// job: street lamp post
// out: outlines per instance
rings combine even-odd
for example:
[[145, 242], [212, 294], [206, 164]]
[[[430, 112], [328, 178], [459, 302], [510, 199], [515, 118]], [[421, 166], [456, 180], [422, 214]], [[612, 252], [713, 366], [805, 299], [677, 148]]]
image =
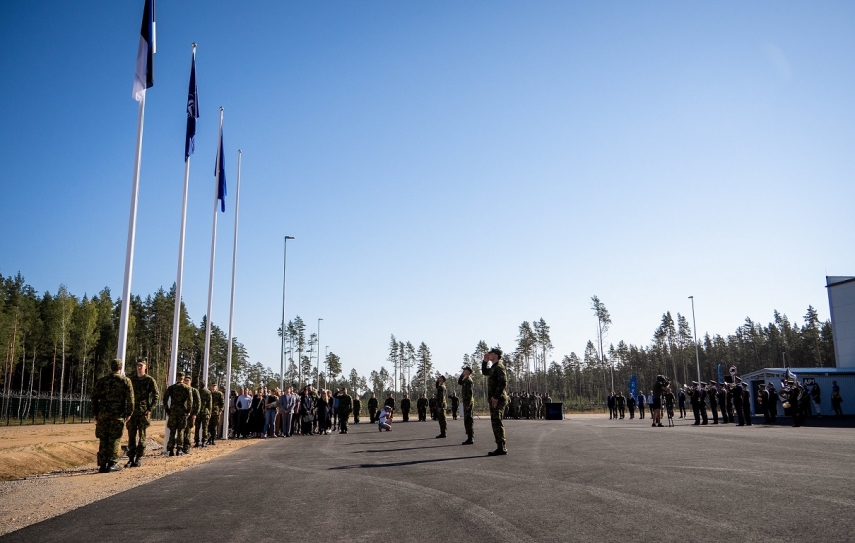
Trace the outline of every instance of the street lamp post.
[[694, 300], [693, 296], [687, 297], [692, 300], [693, 327], [694, 333], [694, 338], [696, 354], [696, 359], [698, 380], [699, 384], [701, 382], [701, 378], [699, 360], [699, 351], [696, 326], [694, 304]]
[[325, 366], [325, 377], [326, 381], [325, 381], [328, 385], [329, 379], [329, 367], [328, 360], [329, 346], [325, 346], [325, 356], [324, 360]]
[[[318, 348], [318, 359], [320, 359], [320, 322], [324, 318], [318, 318], [317, 335], [316, 339]], [[319, 373], [320, 364], [320, 360], [318, 360], [318, 364], [316, 368], [316, 383], [319, 389], [320, 388]]]
[[280, 362], [281, 366], [280, 375], [280, 390], [284, 390], [284, 363], [285, 329], [285, 303], [286, 281], [287, 251], [287, 241], [295, 239], [293, 236], [285, 236], [284, 239], [283, 266], [283, 284], [282, 307], [281, 337], [280, 354]]

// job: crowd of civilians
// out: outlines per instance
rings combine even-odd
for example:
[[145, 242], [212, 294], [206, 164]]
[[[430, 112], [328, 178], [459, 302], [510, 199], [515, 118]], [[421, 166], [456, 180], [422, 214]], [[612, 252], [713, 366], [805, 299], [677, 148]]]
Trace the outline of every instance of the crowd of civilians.
[[[229, 399], [229, 434], [231, 438], [255, 438], [290, 437], [294, 435], [328, 435], [339, 426], [338, 416], [339, 398], [347, 393], [346, 389], [338, 389], [334, 391], [322, 389], [318, 390], [311, 386], [307, 386], [295, 393], [293, 387], [287, 387], [284, 392], [278, 388], [270, 390], [265, 387], [259, 388], [254, 392], [249, 388], [244, 388], [239, 391], [232, 390]], [[354, 411], [358, 411], [358, 400], [355, 400]]]

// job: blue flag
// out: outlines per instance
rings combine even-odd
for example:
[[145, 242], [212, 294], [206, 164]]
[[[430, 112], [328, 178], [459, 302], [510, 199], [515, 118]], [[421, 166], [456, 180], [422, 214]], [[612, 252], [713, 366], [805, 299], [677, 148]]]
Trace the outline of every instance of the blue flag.
[[225, 199], [227, 192], [225, 170], [224, 148], [223, 139], [223, 132], [221, 127], [220, 134], [218, 155], [215, 167], [215, 174], [218, 184], [217, 198], [221, 203], [221, 211], [225, 213]]
[[629, 384], [629, 392], [631, 396], [635, 396], [637, 387], [637, 375], [632, 375]]
[[133, 95], [136, 101], [140, 101], [144, 95], [146, 90], [153, 86], [153, 56], [156, 51], [155, 6], [155, 0], [146, 0], [144, 6], [136, 64], [135, 77], [133, 88]]
[[719, 382], [723, 382], [722, 368], [722, 364], [718, 364], [718, 380]]
[[189, 158], [194, 152], [194, 142], [196, 130], [196, 120], [199, 116], [198, 97], [198, 91], [196, 83], [195, 54], [194, 50], [191, 66], [191, 70], [188, 95], [186, 132], [185, 145], [185, 163]]

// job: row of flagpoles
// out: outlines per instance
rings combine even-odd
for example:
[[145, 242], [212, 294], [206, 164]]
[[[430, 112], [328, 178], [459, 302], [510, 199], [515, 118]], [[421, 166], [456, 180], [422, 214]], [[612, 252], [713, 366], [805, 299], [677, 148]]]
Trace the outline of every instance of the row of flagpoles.
[[[127, 346], [127, 337], [134, 252], [146, 91], [153, 86], [153, 56], [156, 50], [155, 0], [145, 0], [136, 65], [133, 93], [134, 98], [139, 102], [138, 125], [127, 244], [117, 355], [122, 361], [123, 372]], [[184, 184], [180, 231], [171, 356], [169, 370], [168, 385], [175, 383], [177, 372], [179, 328], [180, 323], [187, 206], [189, 189], [190, 159], [195, 149], [196, 121], [199, 117], [198, 90], [196, 82], [196, 43], [192, 47], [191, 71], [188, 92]], [[215, 258], [218, 210], [225, 212], [226, 182], [223, 134], [223, 118], [224, 110], [221, 106], [220, 111], [218, 146], [215, 167], [216, 188], [214, 201], [211, 255], [206, 323], [202, 386], [208, 386]], [[227, 360], [225, 394], [230, 390], [233, 332], [236, 262], [239, 208], [241, 153], [238, 149], [238, 163], [235, 205], [235, 218]], [[223, 440], [228, 438], [228, 409], [224, 409], [222, 433]], [[169, 440], [168, 424], [164, 444]]]

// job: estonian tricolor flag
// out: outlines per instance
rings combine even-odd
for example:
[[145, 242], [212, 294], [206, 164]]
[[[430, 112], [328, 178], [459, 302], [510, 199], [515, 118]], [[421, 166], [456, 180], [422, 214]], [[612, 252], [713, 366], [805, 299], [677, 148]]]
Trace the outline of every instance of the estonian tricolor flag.
[[136, 70], [133, 91], [134, 100], [140, 101], [145, 94], [146, 89], [153, 86], [153, 55], [156, 51], [155, 10], [155, 0], [146, 0], [145, 3], [141, 27], [140, 38], [136, 63]]

